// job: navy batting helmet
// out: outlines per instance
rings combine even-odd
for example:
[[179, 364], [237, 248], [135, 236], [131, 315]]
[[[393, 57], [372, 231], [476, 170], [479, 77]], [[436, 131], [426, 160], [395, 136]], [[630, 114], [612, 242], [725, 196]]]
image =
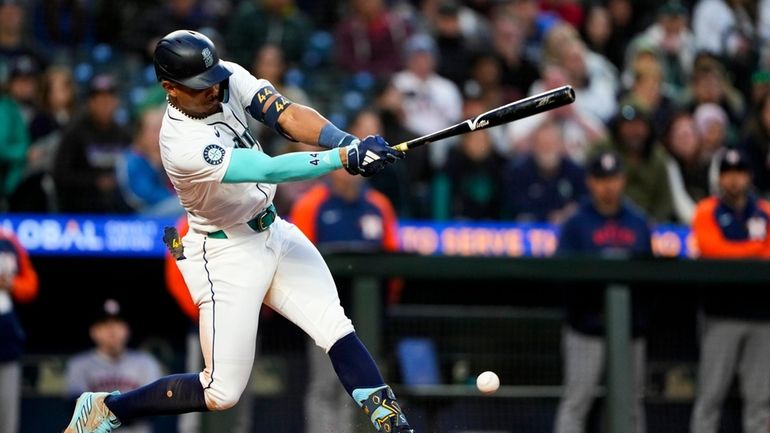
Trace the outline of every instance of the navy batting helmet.
[[178, 83], [189, 88], [199, 90], [207, 88], [226, 80], [233, 72], [221, 62], [218, 56], [213, 42], [203, 34], [188, 30], [179, 30], [170, 33], [160, 40], [156, 46], [153, 57], [155, 71], [158, 81], [167, 80]]

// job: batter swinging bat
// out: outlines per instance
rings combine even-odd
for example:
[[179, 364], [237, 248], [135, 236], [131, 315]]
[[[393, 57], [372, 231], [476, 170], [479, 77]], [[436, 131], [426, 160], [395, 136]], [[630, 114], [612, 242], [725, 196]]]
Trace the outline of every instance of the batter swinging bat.
[[396, 150], [405, 151], [432, 142], [470, 132], [489, 128], [534, 115], [569, 104], [575, 101], [575, 94], [572, 86], [566, 85], [498, 107], [475, 117], [446, 128], [393, 146]]

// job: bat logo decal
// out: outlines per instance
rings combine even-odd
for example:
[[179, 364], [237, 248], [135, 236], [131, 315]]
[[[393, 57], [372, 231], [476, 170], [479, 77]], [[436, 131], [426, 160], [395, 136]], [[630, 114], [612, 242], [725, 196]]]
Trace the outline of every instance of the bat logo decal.
[[479, 119], [480, 116], [475, 119], [470, 119], [465, 122], [468, 124], [470, 130], [473, 131], [479, 128], [483, 128], [489, 124], [489, 121], [484, 119]]
[[549, 95], [542, 98], [536, 103], [535, 107], [541, 107], [550, 103], [552, 98], [552, 95]]

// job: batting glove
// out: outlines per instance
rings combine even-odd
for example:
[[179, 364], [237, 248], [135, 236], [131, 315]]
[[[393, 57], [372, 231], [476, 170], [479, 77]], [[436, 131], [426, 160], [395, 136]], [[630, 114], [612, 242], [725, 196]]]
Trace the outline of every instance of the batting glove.
[[359, 142], [355, 142], [347, 146], [347, 164], [345, 168], [349, 173], [354, 175], [359, 174], [365, 177], [369, 177], [379, 172], [388, 164], [405, 157], [405, 153], [390, 147], [386, 141], [380, 136], [370, 136]]

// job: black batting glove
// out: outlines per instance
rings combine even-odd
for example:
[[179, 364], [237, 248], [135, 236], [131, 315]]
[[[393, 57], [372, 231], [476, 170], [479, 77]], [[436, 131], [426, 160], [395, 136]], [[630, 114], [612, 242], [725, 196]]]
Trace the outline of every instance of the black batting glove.
[[354, 175], [359, 174], [365, 177], [369, 177], [381, 171], [388, 164], [396, 161], [405, 157], [405, 153], [390, 147], [383, 137], [369, 135], [362, 141], [347, 146], [347, 152], [348, 160], [345, 168], [349, 173]]

